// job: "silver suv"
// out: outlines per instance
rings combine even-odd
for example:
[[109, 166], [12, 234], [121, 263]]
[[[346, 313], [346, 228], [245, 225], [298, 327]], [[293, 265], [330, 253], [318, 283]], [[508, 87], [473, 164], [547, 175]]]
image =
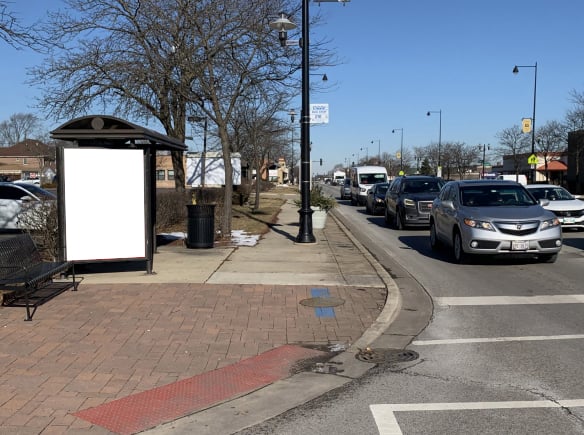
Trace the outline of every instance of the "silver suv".
[[551, 263], [555, 262], [562, 245], [562, 234], [560, 222], [553, 213], [542, 208], [550, 202], [545, 199], [538, 201], [519, 183], [509, 181], [464, 180], [447, 182], [431, 206], [430, 225], [430, 244], [434, 250], [441, 244], [451, 247], [455, 262], [463, 263], [473, 254], [524, 254], [537, 255], [539, 261]]

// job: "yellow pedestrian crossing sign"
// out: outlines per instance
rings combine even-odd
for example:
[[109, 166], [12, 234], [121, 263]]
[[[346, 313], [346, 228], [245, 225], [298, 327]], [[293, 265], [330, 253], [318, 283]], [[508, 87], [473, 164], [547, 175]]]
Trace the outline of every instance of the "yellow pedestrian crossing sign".
[[536, 165], [538, 162], [537, 156], [535, 154], [531, 154], [528, 158], [528, 164], [532, 165]]

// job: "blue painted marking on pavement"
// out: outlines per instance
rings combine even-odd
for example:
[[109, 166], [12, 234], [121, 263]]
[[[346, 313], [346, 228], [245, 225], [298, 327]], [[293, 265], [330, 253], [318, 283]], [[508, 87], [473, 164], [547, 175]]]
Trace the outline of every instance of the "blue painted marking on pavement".
[[[334, 308], [330, 307], [315, 307], [315, 313], [317, 317], [335, 317]], [[311, 288], [311, 296], [316, 297], [325, 298], [330, 297], [330, 294], [328, 288]]]

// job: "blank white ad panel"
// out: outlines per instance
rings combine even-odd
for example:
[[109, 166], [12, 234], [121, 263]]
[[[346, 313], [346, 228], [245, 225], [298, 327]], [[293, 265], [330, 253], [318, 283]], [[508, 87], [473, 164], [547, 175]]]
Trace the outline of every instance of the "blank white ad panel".
[[122, 259], [129, 258], [145, 258], [145, 172], [143, 151], [139, 149], [121, 149], [64, 148], [64, 177], [66, 237], [66, 260], [71, 261]]

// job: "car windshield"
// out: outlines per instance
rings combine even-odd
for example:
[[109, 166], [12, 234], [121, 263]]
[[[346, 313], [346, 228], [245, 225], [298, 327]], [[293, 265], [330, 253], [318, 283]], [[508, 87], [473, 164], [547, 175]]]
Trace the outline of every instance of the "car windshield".
[[466, 206], [476, 207], [507, 206], [529, 206], [537, 204], [524, 188], [520, 186], [510, 185], [487, 185], [483, 186], [465, 186], [461, 188], [461, 203]]
[[440, 191], [442, 184], [437, 180], [406, 180], [403, 185], [403, 193], [408, 193], [412, 194], [419, 193], [436, 193]]
[[536, 199], [547, 199], [551, 201], [562, 200], [574, 200], [575, 198], [565, 189], [561, 187], [557, 186], [558, 187], [544, 187], [530, 188], [529, 190]]
[[386, 191], [387, 192], [389, 185], [387, 184], [381, 184], [376, 187], [376, 193], [379, 195], [385, 195]]
[[360, 174], [360, 184], [373, 184], [386, 181], [386, 175], [383, 173], [370, 173], [368, 174]]

